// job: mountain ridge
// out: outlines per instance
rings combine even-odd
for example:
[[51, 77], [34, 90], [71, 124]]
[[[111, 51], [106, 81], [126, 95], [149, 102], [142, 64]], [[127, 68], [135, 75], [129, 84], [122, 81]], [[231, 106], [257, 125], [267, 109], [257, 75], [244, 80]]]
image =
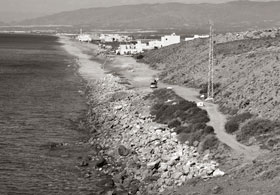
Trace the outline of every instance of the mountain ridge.
[[92, 26], [98, 28], [117, 28], [115, 29], [128, 28], [158, 29], [167, 28], [189, 28], [193, 29], [200, 28], [208, 28], [209, 20], [213, 20], [217, 29], [229, 30], [230, 29], [238, 29], [245, 30], [251, 28], [263, 28], [276, 26], [280, 26], [278, 19], [280, 15], [277, 10], [280, 10], [280, 2], [272, 2], [237, 1], [228, 3], [214, 4], [207, 3], [197, 4], [170, 3], [156, 4], [148, 4], [126, 5], [110, 7], [92, 8], [86, 8], [72, 11], [68, 11], [38, 18], [25, 20], [17, 24], [30, 25], [47, 25], [51, 24], [56, 25], [71, 25]]

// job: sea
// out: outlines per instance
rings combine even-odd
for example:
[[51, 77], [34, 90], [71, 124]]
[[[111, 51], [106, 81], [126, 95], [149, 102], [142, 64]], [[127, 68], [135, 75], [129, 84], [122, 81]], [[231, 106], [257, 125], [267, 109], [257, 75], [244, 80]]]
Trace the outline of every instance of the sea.
[[44, 35], [20, 34], [0, 34], [0, 195], [23, 195], [27, 194], [44, 195], [59, 194], [63, 195], [94, 194], [100, 194], [104, 187], [97, 185], [105, 177], [87, 167], [80, 166], [83, 158], [91, 149], [86, 143], [89, 137], [88, 131], [81, 125], [84, 119], [87, 110], [86, 99], [83, 94], [84, 84], [82, 79], [77, 72], [74, 58], [63, 49], [58, 41], [59, 37]]

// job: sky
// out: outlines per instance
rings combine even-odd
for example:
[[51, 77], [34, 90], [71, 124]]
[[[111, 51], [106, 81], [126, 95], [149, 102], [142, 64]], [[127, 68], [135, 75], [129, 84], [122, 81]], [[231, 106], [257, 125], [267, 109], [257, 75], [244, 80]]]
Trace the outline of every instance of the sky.
[[[0, 0], [0, 21], [9, 22], [14, 20], [18, 20], [35, 17], [47, 15], [60, 12], [84, 8], [97, 7], [104, 7], [122, 5], [132, 4], [151, 3], [163, 3], [170, 2], [193, 3], [222, 3], [231, 1], [233, 0]], [[257, 1], [270, 1], [268, 0], [254, 0]]]

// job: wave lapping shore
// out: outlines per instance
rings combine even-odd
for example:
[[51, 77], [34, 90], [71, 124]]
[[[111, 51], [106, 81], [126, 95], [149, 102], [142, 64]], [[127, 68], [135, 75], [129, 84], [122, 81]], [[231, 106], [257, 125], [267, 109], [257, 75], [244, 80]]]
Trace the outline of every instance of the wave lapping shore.
[[[92, 137], [89, 142], [93, 145], [100, 145], [101, 149], [99, 153], [105, 163], [100, 168], [104, 172], [113, 176], [114, 182], [118, 190], [127, 190], [129, 194], [158, 194], [168, 189], [181, 185], [188, 180], [195, 177], [207, 178], [215, 176], [221, 176], [225, 174], [217, 168], [219, 164], [215, 161], [210, 159], [209, 154], [201, 155], [197, 152], [197, 147], [179, 143], [175, 132], [174, 132], [165, 125], [153, 122], [153, 117], [149, 113], [150, 105], [143, 98], [149, 93], [131, 89], [127, 89], [124, 85], [120, 84], [121, 79], [112, 75], [106, 75], [105, 77], [89, 84], [87, 92], [89, 102], [88, 122], [92, 130]], [[92, 157], [93, 161], [96, 158]]]

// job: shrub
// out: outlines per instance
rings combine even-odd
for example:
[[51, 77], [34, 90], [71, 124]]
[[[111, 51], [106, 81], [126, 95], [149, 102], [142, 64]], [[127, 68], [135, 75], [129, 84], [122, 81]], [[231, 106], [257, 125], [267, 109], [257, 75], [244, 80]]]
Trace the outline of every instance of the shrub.
[[143, 59], [144, 57], [144, 55], [140, 54], [136, 56], [136, 59]]
[[192, 127], [190, 126], [185, 126], [187, 127], [183, 126], [179, 126], [175, 128], [175, 132], [178, 134], [183, 133], [187, 133], [187, 134], [192, 132]]
[[231, 134], [238, 130], [239, 126], [239, 123], [237, 121], [229, 120], [231, 121], [227, 121], [225, 125], [225, 128], [226, 132]]
[[181, 123], [178, 119], [174, 119], [168, 123], [168, 127], [171, 128], [177, 127], [181, 125]]
[[180, 133], [177, 137], [177, 138], [179, 141], [179, 142], [183, 144], [184, 143], [188, 140], [188, 138], [189, 134], [185, 133]]
[[211, 134], [210, 134], [206, 136], [199, 145], [199, 146], [198, 150], [202, 152], [208, 149], [212, 149], [217, 147], [219, 143], [219, 141], [215, 135]]
[[211, 126], [206, 126], [204, 129], [205, 134], [214, 134], [214, 128]]
[[255, 136], [263, 135], [264, 134], [273, 132], [275, 129], [279, 129], [280, 127], [280, 126], [279, 122], [272, 121], [267, 119], [251, 119], [253, 120], [249, 120], [241, 129], [240, 133], [238, 134], [237, 135], [237, 140], [240, 141], [247, 141], [250, 137]]
[[226, 122], [225, 127], [226, 132], [231, 134], [235, 132], [239, 129], [240, 124], [249, 119], [253, 116], [251, 113], [247, 112], [243, 113], [242, 113], [235, 116], [231, 118]]

